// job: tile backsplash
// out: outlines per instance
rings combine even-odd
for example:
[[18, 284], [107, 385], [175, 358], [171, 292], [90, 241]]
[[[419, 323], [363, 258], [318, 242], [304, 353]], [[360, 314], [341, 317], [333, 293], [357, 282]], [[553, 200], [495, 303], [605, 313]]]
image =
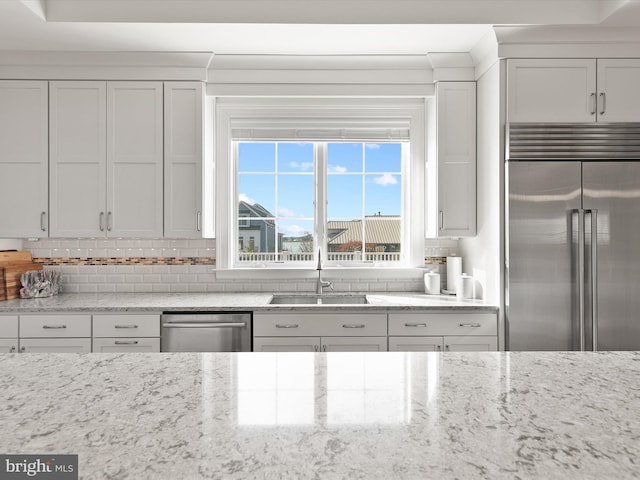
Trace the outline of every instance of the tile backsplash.
[[[58, 269], [62, 274], [64, 292], [83, 293], [110, 292], [243, 292], [278, 291], [282, 292], [313, 291], [315, 287], [315, 280], [286, 279], [275, 282], [261, 279], [216, 279], [215, 264], [215, 239], [41, 239], [22, 241], [22, 248], [31, 251], [35, 261], [43, 264], [48, 269]], [[382, 280], [367, 272], [360, 278], [332, 279], [336, 291], [361, 291], [368, 292], [391, 291], [424, 291], [424, 285], [420, 272], [416, 271], [414, 276], [394, 279], [386, 277]], [[450, 239], [426, 240], [425, 251], [425, 269], [439, 271], [443, 276], [447, 270], [442, 258], [458, 251], [458, 241]]]

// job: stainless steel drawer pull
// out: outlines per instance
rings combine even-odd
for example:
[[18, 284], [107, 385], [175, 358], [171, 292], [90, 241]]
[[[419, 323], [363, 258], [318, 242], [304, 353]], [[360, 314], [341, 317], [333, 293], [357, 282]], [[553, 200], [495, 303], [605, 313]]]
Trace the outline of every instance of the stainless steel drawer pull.
[[184, 322], [186, 323], [166, 323], [162, 324], [162, 328], [243, 328], [247, 326], [246, 322], [236, 322], [212, 323], [196, 322], [190, 323]]
[[405, 323], [404, 326], [407, 327], [427, 327], [427, 324], [425, 323]]
[[43, 325], [42, 329], [65, 329], [68, 327], [65, 325]]
[[298, 328], [299, 325], [297, 324], [275, 324], [276, 328]]
[[345, 328], [365, 328], [365, 325], [363, 324], [343, 324], [342, 327]]
[[41, 231], [46, 231], [46, 223], [45, 225], [46, 212], [44, 211], [41, 212], [40, 221], [40, 225]]
[[459, 327], [481, 327], [481, 324], [479, 323], [461, 323], [460, 322]]
[[115, 325], [114, 328], [119, 329], [137, 329], [138, 327], [138, 325], [132, 324], [130, 325]]
[[140, 342], [136, 341], [115, 341], [115, 345], [136, 345]]

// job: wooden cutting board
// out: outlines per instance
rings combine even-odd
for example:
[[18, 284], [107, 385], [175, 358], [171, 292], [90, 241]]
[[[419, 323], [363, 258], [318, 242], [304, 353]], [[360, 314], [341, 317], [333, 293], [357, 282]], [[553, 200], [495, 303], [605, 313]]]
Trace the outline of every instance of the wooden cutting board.
[[33, 263], [31, 251], [0, 251], [0, 266], [3, 270], [3, 276], [0, 285], [0, 300], [6, 300], [18, 298], [20, 297], [21, 282], [20, 278], [22, 274], [27, 271], [38, 270], [44, 269], [41, 264]]
[[32, 263], [32, 255], [30, 251], [0, 251], [0, 264], [3, 264], [7, 262], [27, 262]]
[[4, 267], [0, 267], [0, 301], [2, 301], [6, 300], [6, 296], [5, 277], [5, 271]]

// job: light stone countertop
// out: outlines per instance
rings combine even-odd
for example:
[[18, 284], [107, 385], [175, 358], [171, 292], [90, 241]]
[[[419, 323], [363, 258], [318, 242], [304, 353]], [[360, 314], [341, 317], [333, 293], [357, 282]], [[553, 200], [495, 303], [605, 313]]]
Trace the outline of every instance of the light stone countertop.
[[[413, 292], [405, 293], [366, 293], [370, 304], [358, 305], [269, 305], [273, 294], [269, 293], [86, 293], [79, 294], [65, 293], [48, 298], [32, 299], [19, 299], [0, 302], [0, 313], [41, 312], [63, 312], [119, 311], [123, 312], [146, 311], [238, 311], [242, 310], [257, 311], [282, 311], [298, 309], [316, 309], [324, 311], [334, 309], [343, 311], [368, 309], [369, 310], [406, 310], [429, 309], [473, 310], [497, 311], [497, 307], [478, 300], [458, 300], [455, 296], [429, 295]], [[283, 291], [276, 295], [285, 295]]]
[[80, 479], [158, 480], [163, 479], [492, 479], [639, 479], [640, 473], [640, 352], [412, 353], [317, 353], [29, 354], [0, 354], [0, 451], [6, 454], [78, 454]]

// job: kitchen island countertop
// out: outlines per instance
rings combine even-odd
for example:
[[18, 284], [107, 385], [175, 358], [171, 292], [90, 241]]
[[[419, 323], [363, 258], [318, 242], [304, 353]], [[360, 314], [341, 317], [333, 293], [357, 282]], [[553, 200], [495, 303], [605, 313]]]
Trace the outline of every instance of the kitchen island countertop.
[[0, 451], [5, 454], [78, 454], [80, 479], [250, 479], [254, 478], [383, 479], [623, 479], [640, 477], [640, 352], [581, 353], [577, 352], [483, 353], [312, 353], [34, 354], [0, 354]]
[[285, 304], [275, 305], [269, 304], [274, 293], [79, 293], [63, 293], [56, 296], [45, 298], [11, 300], [0, 302], [0, 313], [39, 312], [110, 311], [114, 312], [155, 311], [239, 311], [243, 310], [256, 311], [283, 311], [297, 309], [318, 309], [324, 311], [337, 308], [342, 311], [367, 309], [372, 310], [403, 310], [432, 309], [497, 311], [497, 307], [486, 303], [481, 300], [459, 300], [455, 296], [439, 295], [430, 295], [414, 292], [404, 293], [366, 293], [369, 303], [362, 305], [291, 305]]

